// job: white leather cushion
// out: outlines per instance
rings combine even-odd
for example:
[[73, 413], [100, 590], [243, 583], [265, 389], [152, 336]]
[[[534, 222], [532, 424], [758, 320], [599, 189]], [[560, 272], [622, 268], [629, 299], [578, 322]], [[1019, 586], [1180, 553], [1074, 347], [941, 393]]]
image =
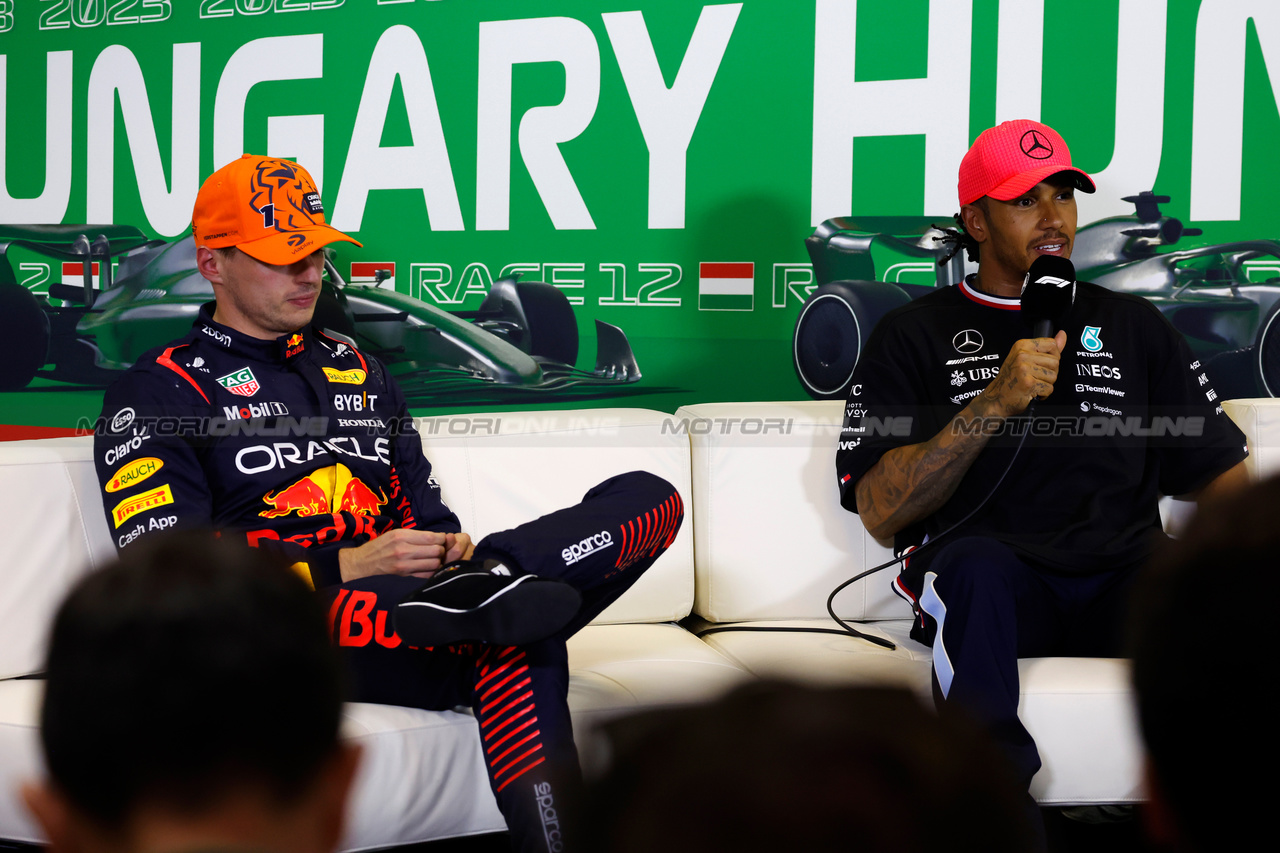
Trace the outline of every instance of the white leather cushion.
[[686, 520], [670, 549], [651, 567], [632, 589], [596, 619], [596, 623], [673, 621], [689, 614], [693, 599], [693, 540], [688, 512], [691, 505], [688, 438], [663, 427], [670, 415], [643, 409], [601, 409], [460, 415], [418, 419], [424, 449], [447, 502], [474, 538], [515, 526], [580, 501], [591, 487], [611, 476], [640, 469], [665, 478], [675, 486], [685, 504]]
[[20, 787], [23, 782], [37, 778], [44, 772], [38, 739], [38, 722], [44, 682], [39, 680], [0, 681], [0, 838], [33, 843], [45, 843], [44, 839], [22, 803], [20, 796]]
[[[1019, 660], [1020, 689], [1019, 716], [1036, 742], [1044, 765], [1032, 781], [1032, 794], [1044, 804], [1123, 803], [1141, 801], [1141, 747], [1129, 678], [1128, 660], [1100, 658], [1036, 658]], [[821, 634], [727, 632], [704, 635], [704, 641], [755, 675], [824, 684], [877, 682], [906, 686], [931, 703], [931, 650], [909, 639], [909, 622], [889, 621], [854, 627], [894, 641], [899, 649], [890, 651], [856, 638]], [[747, 623], [753, 626], [836, 627], [828, 620]]]
[[[362, 850], [500, 830], [505, 827], [489, 789], [474, 720], [469, 713], [431, 712], [405, 707], [352, 703], [344, 707], [343, 737], [363, 746], [363, 758], [349, 806], [343, 850]], [[598, 722], [635, 709], [712, 699], [751, 676], [678, 626], [667, 624], [587, 626], [569, 641], [570, 707], [579, 746], [589, 753], [591, 727]], [[18, 784], [42, 774], [36, 730], [43, 681], [0, 681], [0, 837], [37, 843], [43, 840], [18, 801]]]
[[1223, 401], [1223, 409], [1245, 434], [1250, 452], [1246, 465], [1254, 479], [1261, 479], [1280, 471], [1280, 399], [1270, 398], [1251, 398]]
[[[722, 403], [681, 407], [675, 421], [688, 427], [692, 447], [697, 593], [694, 612], [713, 622], [770, 619], [822, 618], [826, 615], [825, 602], [832, 588], [862, 570], [889, 560], [892, 552], [869, 536], [857, 516], [840, 507], [834, 463], [843, 410], [839, 400], [783, 403]], [[909, 618], [909, 608], [888, 589], [897, 568], [890, 568], [848, 588], [837, 599], [837, 612], [844, 618], [861, 620]]]
[[0, 584], [0, 678], [32, 673], [42, 668], [48, 626], [67, 589], [89, 569], [115, 557], [115, 551], [102, 509], [102, 495], [92, 463], [92, 436], [0, 443], [0, 565], [3, 569], [3, 580]]
[[[342, 846], [345, 850], [379, 848], [440, 838], [499, 831], [505, 827], [489, 789], [474, 719], [468, 714], [353, 703], [346, 708], [344, 735], [363, 745], [366, 755], [357, 780], [347, 834]], [[637, 708], [684, 703], [714, 698], [750, 676], [681, 628], [673, 625], [641, 624], [586, 627], [569, 641], [570, 673], [569, 703], [577, 741], [584, 754], [592, 752], [591, 731], [594, 724]]]

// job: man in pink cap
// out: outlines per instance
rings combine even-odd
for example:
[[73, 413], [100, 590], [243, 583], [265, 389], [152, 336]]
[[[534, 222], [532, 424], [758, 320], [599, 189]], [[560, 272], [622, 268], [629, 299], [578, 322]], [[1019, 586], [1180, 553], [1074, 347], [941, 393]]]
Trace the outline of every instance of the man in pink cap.
[[[483, 734], [485, 768], [518, 850], [557, 853], [565, 844], [545, 817], [564, 807], [580, 779], [569, 711], [566, 640], [618, 598], [671, 545], [683, 520], [682, 500], [671, 483], [641, 470], [619, 474], [590, 489], [581, 503], [473, 542], [444, 500], [397, 381], [376, 358], [312, 321], [322, 292], [323, 246], [336, 241], [357, 241], [326, 224], [320, 194], [304, 167], [285, 159], [245, 155], [210, 175], [198, 194], [192, 219], [196, 267], [215, 291], [184, 338], [145, 354], [107, 392], [94, 448], [109, 528], [122, 550], [169, 529], [208, 528], [282, 555], [326, 601], [330, 633], [350, 668], [353, 700], [443, 710], [470, 705]], [[562, 554], [602, 531], [625, 544], [568, 560]]]
[[[1062, 136], [1042, 123], [1019, 119], [982, 132], [964, 158], [959, 171], [960, 223], [978, 273], [889, 313], [872, 332], [856, 369], [836, 468], [844, 507], [859, 514], [874, 537], [893, 540], [899, 553], [916, 549], [892, 585], [917, 614], [911, 636], [932, 647], [935, 701], [963, 706], [992, 728], [1027, 785], [1041, 765], [1034, 742], [1016, 715], [1019, 695], [1017, 658], [1053, 655], [1112, 656], [1120, 654], [1120, 630], [1130, 582], [1161, 530], [1157, 502], [1160, 494], [1212, 493], [1244, 482], [1244, 437], [1224, 414], [1199, 362], [1161, 313], [1146, 300], [1081, 281], [1048, 335], [1034, 337], [1019, 308], [1032, 262], [1044, 256], [1069, 259], [1077, 226], [1076, 191], [1095, 192], [1093, 180], [1074, 165]], [[911, 435], [883, 435], [873, 425], [885, 417], [910, 418]]]

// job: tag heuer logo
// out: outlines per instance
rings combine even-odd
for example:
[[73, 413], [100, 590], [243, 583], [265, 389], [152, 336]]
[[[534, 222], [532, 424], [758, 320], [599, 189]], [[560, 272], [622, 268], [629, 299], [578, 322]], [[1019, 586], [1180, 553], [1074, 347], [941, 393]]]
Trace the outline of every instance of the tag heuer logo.
[[232, 393], [247, 397], [253, 395], [261, 388], [250, 368], [246, 367], [240, 370], [217, 379], [218, 383]]

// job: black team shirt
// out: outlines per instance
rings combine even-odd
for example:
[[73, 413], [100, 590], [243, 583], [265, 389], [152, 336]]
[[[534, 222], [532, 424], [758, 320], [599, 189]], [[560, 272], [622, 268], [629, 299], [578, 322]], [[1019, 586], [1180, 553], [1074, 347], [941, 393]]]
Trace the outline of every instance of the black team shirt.
[[[1034, 415], [975, 427], [1001, 431], [993, 435], [944, 507], [894, 538], [898, 551], [927, 534], [932, 539], [965, 517], [996, 486], [1025, 430], [1031, 433], [999, 490], [965, 527], [948, 536], [987, 535], [1006, 543], [1031, 564], [1051, 571], [1073, 574], [1094, 573], [1131, 565], [1145, 558], [1160, 527], [1157, 497], [1195, 491], [1248, 455], [1243, 435], [1225, 414], [1201, 364], [1178, 333], [1153, 305], [1141, 298], [1080, 281], [1074, 305], [1063, 326], [1068, 335], [1052, 396], [1036, 404]], [[891, 312], [876, 326], [857, 365], [835, 464], [844, 508], [856, 512], [855, 484], [889, 449], [930, 440], [995, 378], [1014, 342], [1031, 336], [1017, 300], [980, 293], [971, 281], [941, 289]], [[903, 580], [917, 590], [932, 548], [911, 560]]]

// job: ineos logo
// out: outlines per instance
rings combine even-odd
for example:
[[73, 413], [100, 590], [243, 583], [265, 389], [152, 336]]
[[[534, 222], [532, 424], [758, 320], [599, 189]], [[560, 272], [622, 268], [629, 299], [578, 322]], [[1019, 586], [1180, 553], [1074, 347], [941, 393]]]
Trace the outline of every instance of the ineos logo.
[[1040, 132], [1033, 129], [1025, 132], [1022, 136], [1020, 142], [1020, 147], [1024, 155], [1034, 159], [1043, 160], [1053, 156], [1054, 151], [1047, 138]]
[[971, 354], [980, 351], [984, 345], [984, 340], [981, 334], [977, 331], [973, 329], [966, 329], [956, 334], [953, 338], [953, 347], [959, 352], [963, 354]]

